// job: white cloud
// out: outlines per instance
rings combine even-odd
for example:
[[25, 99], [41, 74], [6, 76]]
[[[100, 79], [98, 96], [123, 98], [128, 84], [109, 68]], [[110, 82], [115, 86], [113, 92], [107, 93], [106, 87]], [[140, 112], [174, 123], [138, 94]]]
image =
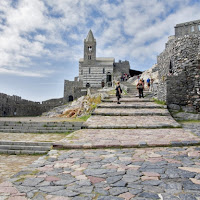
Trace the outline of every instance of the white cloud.
[[147, 60], [160, 53], [163, 49], [168, 36], [175, 33], [173, 27], [178, 23], [198, 19], [199, 13], [200, 5], [196, 4], [189, 4], [192, 0], [170, 0], [166, 1], [154, 0], [149, 1], [145, 0], [124, 0], [126, 1], [119, 0], [112, 3], [107, 0], [53, 0], [49, 1], [41, 0], [20, 0], [13, 8], [12, 1], [0, 0], [0, 11], [3, 13], [0, 17], [0, 72], [11, 69], [15, 71], [19, 69], [24, 68], [32, 73], [36, 65], [40, 65], [42, 70], [45, 72], [47, 67], [51, 67], [51, 61], [57, 62], [62, 60], [67, 61], [77, 62], [78, 67], [78, 60], [83, 54], [83, 41], [91, 27], [97, 40], [97, 48], [98, 56], [105, 56], [114, 57], [118, 59], [126, 58], [132, 62], [137, 61], [142, 63], [144, 58]]

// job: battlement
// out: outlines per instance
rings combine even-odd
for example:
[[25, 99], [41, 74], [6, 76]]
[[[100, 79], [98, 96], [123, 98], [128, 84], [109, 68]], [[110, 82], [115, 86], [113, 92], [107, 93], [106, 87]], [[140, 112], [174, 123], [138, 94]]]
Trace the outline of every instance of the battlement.
[[196, 34], [200, 35], [200, 20], [194, 20], [196, 21], [192, 21], [178, 24], [175, 26], [175, 37], [183, 37], [185, 35], [191, 35]]

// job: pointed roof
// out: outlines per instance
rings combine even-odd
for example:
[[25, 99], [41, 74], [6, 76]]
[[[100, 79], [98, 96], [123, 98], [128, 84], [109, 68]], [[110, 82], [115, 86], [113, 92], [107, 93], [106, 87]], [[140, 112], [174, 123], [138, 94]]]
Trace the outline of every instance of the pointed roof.
[[91, 30], [91, 28], [86, 38], [86, 42], [91, 42], [95, 41], [93, 34]]

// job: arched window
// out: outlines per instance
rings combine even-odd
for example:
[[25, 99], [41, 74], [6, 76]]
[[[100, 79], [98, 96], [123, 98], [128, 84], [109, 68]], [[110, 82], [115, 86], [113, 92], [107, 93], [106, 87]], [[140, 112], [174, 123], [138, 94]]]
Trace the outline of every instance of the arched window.
[[88, 60], [91, 60], [91, 55], [88, 55]]
[[103, 74], [105, 74], [105, 68], [103, 68]]
[[68, 99], [70, 103], [72, 100], [73, 102], [73, 96], [71, 94]]
[[87, 83], [86, 86], [86, 88], [89, 88], [90, 87], [90, 83]]
[[92, 46], [88, 46], [88, 51], [91, 52], [92, 52]]

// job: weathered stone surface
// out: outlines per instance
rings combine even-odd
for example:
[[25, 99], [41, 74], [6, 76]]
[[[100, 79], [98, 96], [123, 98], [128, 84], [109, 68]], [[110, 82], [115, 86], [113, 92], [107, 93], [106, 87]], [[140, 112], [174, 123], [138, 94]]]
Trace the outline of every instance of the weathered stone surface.
[[109, 191], [111, 195], [116, 196], [121, 194], [124, 193], [128, 192], [128, 189], [124, 187], [113, 187], [115, 188], [111, 188]]
[[25, 180], [22, 184], [24, 186], [30, 186], [28, 187], [36, 186], [37, 185], [43, 181], [45, 180], [42, 178], [28, 178], [26, 179]]

